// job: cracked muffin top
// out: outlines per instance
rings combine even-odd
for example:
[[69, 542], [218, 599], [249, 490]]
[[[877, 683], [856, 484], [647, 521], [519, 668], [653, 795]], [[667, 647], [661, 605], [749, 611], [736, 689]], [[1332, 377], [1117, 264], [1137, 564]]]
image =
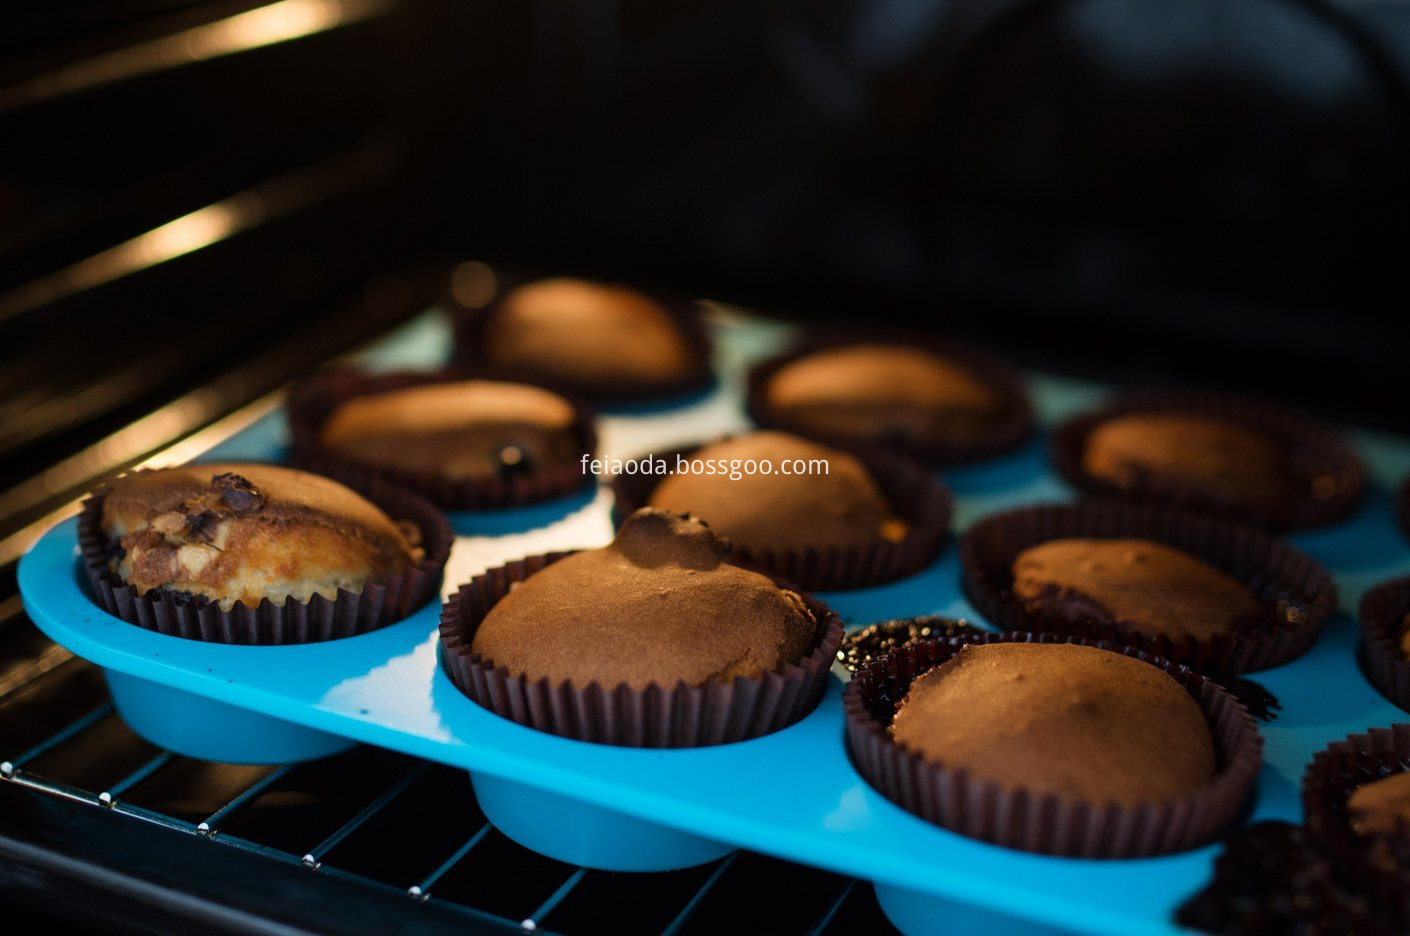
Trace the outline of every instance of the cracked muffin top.
[[105, 493], [100, 526], [113, 551], [108, 568], [142, 595], [155, 589], [206, 597], [228, 611], [237, 601], [256, 607], [265, 597], [281, 607], [288, 598], [305, 602], [317, 593], [333, 600], [340, 589], [357, 593], [368, 583], [403, 572], [421, 557], [420, 532], [411, 524], [398, 524], [360, 495], [331, 479], [293, 469], [258, 464], [203, 464], [136, 473], [119, 480]]

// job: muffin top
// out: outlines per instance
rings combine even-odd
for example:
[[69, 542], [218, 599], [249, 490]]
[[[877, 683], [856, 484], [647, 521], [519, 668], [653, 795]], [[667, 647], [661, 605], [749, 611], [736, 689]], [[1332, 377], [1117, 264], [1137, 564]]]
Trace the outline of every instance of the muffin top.
[[358, 593], [369, 581], [401, 573], [420, 558], [419, 531], [402, 529], [373, 504], [334, 480], [292, 469], [258, 464], [203, 464], [136, 473], [118, 480], [103, 497], [101, 532], [119, 550], [109, 569], [143, 595], [156, 588], [207, 597], [229, 611], [237, 601], [256, 607], [263, 598], [282, 606], [287, 598], [305, 602], [317, 593], [335, 599], [339, 589]]
[[1410, 659], [1410, 614], [1407, 614], [1401, 622], [1400, 642], [1401, 648], [1407, 659]]
[[1395, 833], [1399, 824], [1410, 824], [1410, 771], [1402, 771], [1360, 786], [1353, 791], [1347, 802], [1347, 810], [1353, 830], [1362, 835], [1379, 835]]
[[629, 288], [566, 278], [557, 278], [528, 283], [509, 292], [490, 316], [483, 331], [481, 353], [487, 364], [514, 374], [591, 389], [599, 385], [635, 384], [645, 387], [675, 381], [687, 376], [696, 368], [691, 342], [677, 321], [661, 304]]
[[1280, 501], [1293, 493], [1294, 481], [1286, 453], [1259, 431], [1211, 416], [1171, 412], [1152, 412], [1118, 416], [1103, 421], [1091, 430], [1082, 453], [1083, 469], [1090, 475], [1123, 490], [1173, 497], [1189, 496], [1210, 502], [1259, 505]]
[[906, 441], [922, 444], [970, 440], [990, 426], [1001, 415], [1002, 399], [995, 389], [961, 364], [936, 353], [899, 344], [863, 343], [819, 350], [784, 365], [770, 378], [765, 391], [765, 403], [774, 414], [802, 431], [868, 442]]
[[578, 462], [582, 442], [575, 429], [575, 411], [566, 398], [530, 385], [478, 380], [419, 385], [387, 392], [352, 397], [333, 410], [318, 431], [321, 445], [347, 458], [373, 467], [434, 474], [452, 480], [483, 480], [550, 469]]
[[698, 520], [644, 507], [628, 517], [609, 546], [571, 555], [530, 576], [491, 608], [474, 635], [471, 650], [516, 676], [584, 685], [593, 681], [607, 687], [625, 684], [638, 691], [653, 683], [669, 688], [760, 676], [800, 660], [815, 642], [818, 623], [799, 594], [779, 587], [769, 578], [724, 562], [730, 544]]
[[893, 739], [926, 759], [1010, 788], [1100, 803], [1135, 804], [1167, 800], [1189, 794], [1215, 777], [1216, 761], [1212, 734], [1198, 703], [1175, 679], [1160, 669], [1120, 653], [1074, 644], [999, 643], [964, 646], [955, 657], [914, 680], [890, 727]]
[[[725, 466], [719, 474], [684, 472], [668, 475], [651, 494], [648, 504], [674, 512], [695, 514], [738, 546], [753, 550], [842, 549], [867, 546], [882, 540], [898, 541], [906, 535], [907, 524], [899, 519], [862, 462], [853, 456], [782, 432], [761, 431], [704, 446], [691, 455], [688, 461]], [[772, 473], [730, 473], [730, 467], [749, 460], [770, 462]]]
[[1030, 614], [1076, 622], [1096, 620], [1149, 636], [1188, 637], [1201, 641], [1232, 632], [1241, 622], [1259, 616], [1262, 610], [1256, 597], [1244, 585], [1218, 569], [1175, 547], [1144, 539], [1056, 539], [1020, 551], [1012, 564], [1013, 590]]

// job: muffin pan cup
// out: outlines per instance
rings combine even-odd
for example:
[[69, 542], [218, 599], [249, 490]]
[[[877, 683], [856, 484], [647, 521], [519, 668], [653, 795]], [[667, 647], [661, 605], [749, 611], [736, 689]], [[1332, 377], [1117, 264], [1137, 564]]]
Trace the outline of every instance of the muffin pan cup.
[[[1328, 572], [1312, 558], [1259, 529], [1206, 514], [1169, 507], [1095, 499], [1076, 504], [1023, 507], [987, 517], [969, 529], [960, 541], [964, 593], [983, 616], [1000, 630], [1046, 631], [1113, 640], [1188, 666], [1215, 679], [1282, 665], [1306, 652], [1313, 645], [1323, 624], [1336, 607], [1337, 587]], [[1182, 549], [1240, 581], [1273, 608], [1268, 626], [1220, 635], [1205, 641], [1142, 635], [1110, 623], [1049, 620], [1027, 613], [1012, 589], [1012, 562], [1022, 550], [1056, 538], [1087, 538], [1129, 537], [1152, 540]]]
[[1002, 360], [962, 343], [891, 329], [866, 330], [841, 328], [820, 332], [784, 353], [765, 360], [749, 371], [745, 403], [750, 418], [761, 427], [783, 430], [845, 449], [856, 449], [860, 443], [856, 438], [817, 432], [773, 411], [768, 404], [766, 388], [774, 375], [785, 366], [818, 351], [860, 343], [889, 343], [927, 350], [964, 366], [998, 393], [1003, 410], [990, 428], [970, 439], [925, 443], [897, 439], [873, 443], [875, 447], [889, 449], [930, 466], [957, 465], [985, 460], [1015, 450], [1031, 436], [1035, 424], [1027, 390], [1017, 372]]
[[[970, 837], [1025, 851], [1082, 858], [1137, 858], [1185, 850], [1210, 842], [1232, 823], [1250, 797], [1261, 763], [1262, 740], [1250, 715], [1227, 690], [1191, 670], [1129, 646], [1068, 635], [1007, 633], [922, 641], [892, 651], [858, 671], [843, 695], [849, 753], [860, 774], [887, 798], [928, 821]], [[1012, 643], [1076, 643], [1124, 653], [1166, 671], [1200, 703], [1214, 738], [1220, 768], [1214, 780], [1185, 796], [1158, 803], [1131, 806], [1089, 803], [1053, 794], [1041, 795], [1015, 790], [930, 761], [891, 740], [887, 727], [914, 679], [955, 656], [967, 644]]]
[[[266, 599], [255, 609], [238, 602], [227, 612], [217, 603], [195, 596], [155, 591], [140, 595], [107, 568], [108, 542], [100, 528], [103, 493], [85, 500], [76, 525], [83, 569], [97, 606], [131, 624], [169, 636], [199, 641], [273, 648], [346, 638], [388, 626], [431, 600], [437, 592], [454, 537], [444, 516], [423, 499], [378, 479], [342, 479], [384, 510], [392, 519], [413, 522], [421, 532], [425, 557], [408, 571], [354, 593], [341, 590], [336, 600], [317, 595], [305, 602], [288, 600], [280, 607]], [[125, 673], [104, 670], [116, 710], [133, 730], [153, 743], [186, 756], [236, 763], [277, 763], [325, 756], [352, 746], [346, 738], [249, 711]]]
[[[940, 553], [948, 539], [952, 505], [948, 488], [923, 467], [906, 459], [879, 453], [850, 452], [861, 460], [898, 516], [907, 522], [909, 528], [904, 538], [896, 542], [881, 540], [864, 547], [792, 550], [752, 550], [735, 541], [730, 555], [733, 562], [758, 569], [809, 590], [847, 590], [868, 587], [899, 579], [920, 571]], [[618, 528], [633, 511], [647, 504], [654, 489], [665, 479], [660, 475], [619, 475], [612, 483], [614, 498], [611, 519]], [[692, 457], [702, 446], [693, 446], [657, 455], [673, 465], [677, 456]]]
[[1410, 770], [1410, 722], [1369, 730], [1333, 743], [1315, 755], [1302, 778], [1301, 792], [1308, 830], [1326, 852], [1336, 873], [1350, 877], [1379, 906], [1393, 907], [1399, 915], [1402, 926], [1410, 930], [1410, 821], [1399, 822], [1394, 833], [1370, 838], [1358, 834], [1350, 827], [1346, 801], [1357, 786]]
[[484, 359], [482, 352], [485, 329], [504, 297], [518, 287], [546, 278], [540, 275], [517, 273], [501, 278], [497, 286], [498, 299], [482, 308], [466, 308], [452, 298], [448, 302], [455, 311], [453, 364], [475, 377], [536, 384], [566, 395], [609, 407], [637, 403], [648, 403], [680, 397], [708, 387], [713, 379], [710, 361], [712, 346], [694, 301], [671, 293], [624, 284], [657, 303], [678, 326], [688, 345], [690, 361], [687, 371], [676, 378], [645, 385], [630, 381], [610, 381], [576, 382], [548, 372], [532, 372], [494, 365]]
[[1410, 576], [1381, 584], [1364, 594], [1359, 610], [1363, 639], [1362, 650], [1366, 673], [1373, 685], [1388, 699], [1403, 710], [1410, 711], [1410, 664], [1401, 642], [1403, 623], [1410, 612]]
[[[1337, 429], [1315, 419], [1260, 401], [1209, 392], [1170, 390], [1145, 390], [1120, 393], [1099, 409], [1073, 417], [1057, 427], [1052, 437], [1051, 450], [1055, 469], [1067, 482], [1087, 494], [1128, 499], [1137, 502], [1163, 503], [1205, 510], [1272, 530], [1287, 530], [1323, 526], [1345, 518], [1362, 502], [1366, 489], [1366, 467]], [[1287, 451], [1294, 475], [1308, 478], [1308, 495], [1268, 504], [1243, 504], [1212, 500], [1195, 495], [1179, 496], [1124, 488], [1088, 473], [1082, 464], [1088, 438], [1099, 425], [1115, 417], [1159, 413], [1173, 413], [1209, 416], [1253, 430]], [[1328, 497], [1318, 500], [1310, 491], [1312, 477], [1329, 477], [1334, 488]]]
[[[386, 480], [422, 496], [445, 510], [478, 511], [524, 506], [575, 494], [595, 485], [595, 478], [575, 463], [546, 470], [484, 479], [450, 479], [434, 473], [377, 467], [348, 458], [319, 444], [319, 432], [335, 408], [350, 399], [412, 387], [474, 379], [463, 372], [367, 374], [347, 369], [324, 372], [293, 387], [287, 405], [291, 441], [290, 454], [295, 467], [365, 483], [374, 479]], [[573, 428], [583, 453], [594, 454], [597, 446], [593, 412], [583, 404], [569, 399], [575, 413]]]
[[[761, 677], [670, 688], [654, 684], [641, 691], [623, 684], [611, 689], [595, 682], [580, 686], [516, 676], [470, 649], [477, 629], [492, 607], [520, 582], [572, 553], [557, 553], [522, 560], [490, 570], [466, 583], [443, 606], [440, 629], [440, 663], [452, 683], [474, 702], [503, 717], [533, 729], [589, 743], [648, 748], [694, 748], [743, 741], [787, 728], [814, 709], [823, 694], [843, 633], [839, 617], [809, 595], [803, 597], [819, 626], [812, 652], [797, 663]], [[485, 815], [505, 834], [529, 848], [562, 861], [608, 870], [665, 870], [704, 863], [732, 851], [732, 847], [522, 785], [472, 772], [472, 780]]]

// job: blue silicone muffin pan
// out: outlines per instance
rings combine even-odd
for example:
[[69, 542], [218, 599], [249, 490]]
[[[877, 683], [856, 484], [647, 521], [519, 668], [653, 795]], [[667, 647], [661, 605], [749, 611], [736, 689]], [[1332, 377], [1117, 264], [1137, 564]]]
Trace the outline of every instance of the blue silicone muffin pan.
[[[906, 933], [1037, 931], [1148, 934], [1177, 933], [1172, 911], [1208, 880], [1217, 846], [1151, 859], [1092, 861], [1026, 854], [974, 841], [932, 826], [889, 802], [860, 779], [843, 750], [840, 672], [816, 712], [783, 732], [737, 744], [691, 750], [642, 750], [593, 745], [547, 735], [498, 718], [462, 696], [439, 670], [436, 604], [384, 630], [329, 643], [281, 647], [220, 646], [165, 636], [119, 621], [92, 604], [78, 557], [73, 519], [48, 531], [19, 566], [20, 588], [30, 616], [53, 640], [104, 668], [117, 709], [136, 731], [162, 746], [193, 757], [240, 762], [279, 762], [322, 756], [361, 741], [467, 769], [486, 815], [509, 837], [557, 859], [598, 868], [645, 871], [699, 864], [741, 847], [871, 880], [886, 914]], [[1275, 721], [1262, 725], [1266, 760], [1248, 820], [1300, 818], [1298, 783], [1314, 751], [1353, 732], [1410, 718], [1376, 693], [1357, 667], [1354, 610], [1362, 592], [1379, 581], [1410, 572], [1410, 549], [1396, 531], [1391, 490], [1410, 470], [1410, 442], [1358, 432], [1352, 438], [1371, 468], [1371, 494], [1356, 515], [1334, 528], [1291, 537], [1337, 575], [1341, 607], [1312, 651], [1301, 659], [1252, 677], [1278, 697], [1283, 708]], [[749, 363], [775, 351], [788, 332], [778, 325], [715, 309], [711, 315], [720, 379], [714, 390], [679, 403], [606, 413], [599, 447], [606, 456], [632, 457], [743, 429], [742, 384]], [[479, 571], [525, 555], [604, 544], [611, 536], [609, 494], [601, 489], [560, 502], [489, 513], [451, 515], [458, 537], [443, 584], [444, 595]], [[942, 472], [956, 496], [956, 530], [999, 508], [1072, 498], [1047, 467], [1044, 438], [987, 464]], [[929, 568], [901, 582], [859, 591], [819, 594], [853, 629], [880, 619], [933, 613], [977, 619], [960, 591], [958, 562], [953, 544]], [[446, 325], [434, 312], [393, 336], [365, 357], [371, 367], [435, 367], [449, 345]], [[1102, 386], [1029, 375], [1040, 424], [1045, 427], [1101, 399]], [[207, 453], [209, 459], [279, 460], [284, 456], [282, 416], [276, 412]]]

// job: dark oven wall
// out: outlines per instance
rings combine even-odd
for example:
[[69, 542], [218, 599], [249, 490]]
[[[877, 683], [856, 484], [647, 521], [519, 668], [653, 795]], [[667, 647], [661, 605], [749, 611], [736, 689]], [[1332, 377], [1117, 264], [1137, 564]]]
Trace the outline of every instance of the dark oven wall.
[[1343, 4], [1315, 0], [949, 0], [624, 3], [539, 5], [530, 137], [504, 143], [524, 146], [518, 210], [502, 225], [465, 211], [459, 233], [477, 250], [556, 265], [661, 279], [696, 291], [816, 318], [896, 318], [999, 343], [1012, 352], [1122, 380], [1184, 380], [1235, 387], [1350, 416], [1407, 425], [1395, 398], [1400, 356], [1389, 329], [1405, 303], [1404, 258], [1410, 243], [1410, 8], [1398, 3]]

